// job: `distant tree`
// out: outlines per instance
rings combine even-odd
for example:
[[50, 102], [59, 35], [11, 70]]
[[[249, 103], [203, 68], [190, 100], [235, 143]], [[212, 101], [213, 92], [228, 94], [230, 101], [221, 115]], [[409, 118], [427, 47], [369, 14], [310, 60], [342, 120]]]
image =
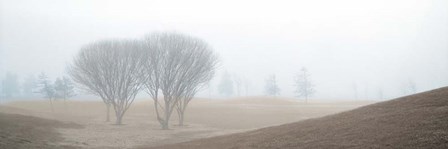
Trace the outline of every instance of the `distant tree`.
[[54, 83], [55, 95], [55, 99], [62, 99], [63, 97], [62, 93], [60, 93], [62, 88], [63, 88], [63, 86], [62, 79], [58, 77], [58, 79], [57, 77]]
[[39, 91], [43, 96], [49, 100], [51, 108], [51, 111], [54, 112], [53, 101], [55, 97], [55, 92], [54, 87], [50, 82], [48, 79], [48, 76], [43, 72], [38, 76], [39, 80], [39, 86], [40, 90]]
[[233, 93], [233, 82], [231, 78], [231, 76], [228, 72], [224, 72], [222, 76], [221, 80], [218, 86], [218, 90], [220, 94], [225, 96], [228, 97], [232, 95]]
[[16, 74], [8, 73], [7, 73], [5, 77], [2, 81], [2, 87], [3, 85], [2, 91], [4, 95], [4, 97], [9, 98], [16, 96], [19, 92], [19, 88], [18, 77]]
[[35, 92], [35, 90], [38, 86], [38, 81], [37, 83], [36, 79], [34, 75], [30, 75], [26, 77], [22, 85], [22, 92], [23, 96], [28, 97], [33, 97]]
[[[185, 111], [189, 103], [198, 91], [211, 80], [214, 74], [217, 63], [217, 57], [209, 45], [200, 39], [186, 35], [175, 33], [163, 32], [165, 33], [153, 33], [146, 36], [144, 40], [144, 50], [143, 59], [144, 65], [143, 69], [145, 72], [143, 79], [147, 93], [153, 98], [156, 115], [162, 129], [169, 129], [169, 123], [172, 112], [176, 110], [179, 117], [179, 125], [183, 125]], [[159, 93], [163, 93], [163, 99], [160, 98]]]
[[70, 98], [75, 96], [74, 86], [70, 79], [64, 76], [61, 80], [61, 78], [57, 78], [54, 84], [55, 84], [56, 98], [58, 98], [63, 99], [64, 103], [65, 106], [66, 104], [66, 100]]
[[279, 88], [277, 79], [275, 74], [274, 74], [270, 76], [266, 79], [265, 90], [266, 94], [272, 96], [276, 96], [280, 95], [280, 88]]
[[313, 95], [315, 92], [314, 85], [311, 80], [310, 75], [308, 71], [305, 67], [303, 67], [300, 72], [301, 73], [297, 74], [295, 82], [296, 89], [296, 93], [298, 97], [305, 97], [305, 102], [307, 102], [309, 97]]
[[78, 54], [75, 58], [73, 64], [69, 68], [69, 73], [73, 80], [80, 85], [80, 88], [100, 97], [101, 97], [107, 108], [107, 115], [106, 120], [109, 121], [109, 116], [110, 106], [113, 106], [116, 118], [115, 124], [119, 125], [122, 124], [122, 119], [142, 87], [142, 82], [139, 80], [142, 75], [142, 69], [140, 66], [139, 58], [141, 55], [140, 50], [140, 42], [132, 40], [106, 40], [92, 43], [82, 47]]

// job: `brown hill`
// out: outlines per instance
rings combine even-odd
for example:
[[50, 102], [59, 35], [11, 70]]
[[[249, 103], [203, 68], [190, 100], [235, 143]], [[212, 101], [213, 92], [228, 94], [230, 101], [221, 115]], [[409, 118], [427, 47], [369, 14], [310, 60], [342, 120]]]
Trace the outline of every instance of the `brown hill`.
[[265, 128], [253, 131], [228, 135], [157, 147], [155, 148], [178, 149], [203, 149], [218, 148], [225, 149], [248, 148], [277, 148], [281, 149], [290, 148], [448, 148], [448, 87], [446, 87], [410, 96], [403, 97], [392, 100], [371, 105], [333, 115], [315, 119], [311, 119], [295, 123]]
[[[46, 119], [30, 116], [15, 114], [0, 113], [0, 149], [20, 149], [43, 148], [47, 149], [58, 148], [76, 148], [74, 147], [58, 144], [57, 143], [62, 140], [59, 133], [54, 129], [59, 128], [81, 128], [82, 126], [72, 123], [66, 123], [53, 120]], [[10, 109], [12, 108], [6, 107], [0, 107], [0, 109]], [[15, 111], [24, 112], [21, 110], [17, 110]]]

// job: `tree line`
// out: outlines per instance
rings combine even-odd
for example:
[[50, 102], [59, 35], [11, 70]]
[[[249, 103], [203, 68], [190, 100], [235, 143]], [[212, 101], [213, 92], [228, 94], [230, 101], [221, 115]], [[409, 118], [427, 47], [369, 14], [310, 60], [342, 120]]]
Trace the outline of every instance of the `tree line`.
[[13, 73], [7, 73], [3, 79], [0, 84], [1, 88], [0, 89], [1, 97], [6, 98], [33, 98], [39, 96], [49, 99], [52, 106], [52, 102], [59, 99], [63, 100], [65, 105], [66, 100], [76, 95], [75, 92], [75, 88], [73, 83], [68, 77], [64, 76], [56, 78], [54, 81], [49, 79], [47, 75], [43, 72], [37, 75], [37, 80], [35, 75], [29, 75], [24, 79], [22, 83], [20, 83], [18, 75]]
[[[249, 88], [250, 82], [246, 78], [235, 75], [231, 75], [225, 70], [221, 77], [222, 77], [218, 85], [218, 91], [222, 96], [227, 97], [231, 96], [235, 89], [239, 97], [240, 93], [243, 87], [247, 95]], [[311, 79], [311, 76], [308, 70], [303, 66], [294, 78], [293, 84], [295, 91], [296, 97], [302, 98], [301, 97], [305, 98], [305, 102], [307, 102], [309, 97], [315, 94], [315, 86]], [[276, 97], [280, 95], [281, 90], [278, 84], [278, 80], [276, 74], [271, 74], [266, 78], [265, 82], [264, 91], [265, 95], [272, 96]]]
[[48, 99], [49, 100], [52, 112], [54, 112], [53, 104], [53, 100], [60, 99], [64, 100], [64, 105], [66, 105], [66, 100], [76, 95], [75, 93], [74, 86], [70, 79], [66, 77], [58, 78], [53, 83], [49, 80], [47, 75], [43, 72], [38, 76], [38, 82], [37, 86], [38, 88], [37, 92], [43, 95], [43, 97]]

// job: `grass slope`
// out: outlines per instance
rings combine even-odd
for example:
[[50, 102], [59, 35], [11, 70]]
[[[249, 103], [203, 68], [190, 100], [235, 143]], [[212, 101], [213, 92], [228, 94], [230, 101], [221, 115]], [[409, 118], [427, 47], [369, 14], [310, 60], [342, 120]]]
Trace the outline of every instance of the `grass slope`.
[[438, 89], [414, 95], [403, 97], [388, 101], [374, 104], [345, 112], [320, 118], [307, 120], [278, 126], [270, 127], [248, 132], [203, 139], [188, 142], [156, 147], [154, 148], [175, 149], [208, 149], [212, 148], [216, 149], [255, 148], [277, 149], [298, 148], [448, 148], [448, 87]]
[[18, 114], [14, 114], [0, 113], [0, 149], [25, 149], [40, 148], [44, 149], [69, 148], [75, 148], [69, 146], [59, 145], [56, 143], [62, 140], [59, 133], [54, 128], [81, 128], [82, 126], [72, 123], [65, 123], [53, 120], [44, 119], [31, 116], [26, 116]]

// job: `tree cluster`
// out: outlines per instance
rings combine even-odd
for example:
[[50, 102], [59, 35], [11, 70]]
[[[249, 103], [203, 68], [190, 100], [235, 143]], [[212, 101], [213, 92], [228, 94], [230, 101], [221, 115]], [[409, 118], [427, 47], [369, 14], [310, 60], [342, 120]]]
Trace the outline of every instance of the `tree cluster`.
[[113, 40], [106, 40], [92, 43], [83, 47], [69, 68], [69, 72], [75, 82], [77, 82], [84, 89], [102, 98], [107, 107], [112, 106], [115, 112], [116, 118], [116, 124], [121, 124], [123, 116], [129, 108], [136, 96], [141, 91], [146, 91], [151, 97], [154, 102], [155, 112], [162, 129], [169, 129], [169, 122], [172, 114], [175, 110], [179, 117], [179, 124], [183, 126], [184, 114], [188, 104], [199, 90], [213, 77], [218, 61], [217, 56], [206, 42], [200, 39], [179, 33], [165, 32], [149, 33], [144, 38], [136, 40], [123, 39]]
[[67, 99], [71, 98], [71, 97], [75, 96], [75, 93], [74, 86], [70, 79], [64, 76], [61, 80], [61, 78], [57, 78], [54, 83], [51, 82], [46, 74], [42, 72], [38, 77], [38, 86], [37, 84], [38, 89], [38, 93], [42, 94], [44, 98], [46, 98], [49, 100], [52, 112], [54, 112], [53, 103], [54, 100], [59, 99], [63, 99], [65, 105]]
[[[305, 98], [305, 102], [307, 102], [309, 97], [313, 95], [315, 92], [314, 85], [312, 82], [310, 75], [308, 71], [304, 66], [300, 71], [300, 72], [296, 74], [294, 82], [295, 92], [298, 98], [299, 97], [303, 97]], [[277, 78], [275, 74], [269, 76], [266, 80], [265, 85], [265, 93], [270, 96], [275, 96], [273, 97], [280, 95], [280, 89], [279, 87]]]
[[236, 74], [231, 75], [229, 72], [226, 71], [225, 70], [221, 76], [221, 79], [217, 87], [219, 87], [217, 89], [218, 93], [224, 97], [229, 97], [233, 95], [235, 91], [237, 96], [241, 96], [243, 93], [243, 89], [244, 91], [245, 96], [248, 96], [249, 89], [250, 83], [248, 79], [242, 76], [240, 76]]
[[[54, 99], [63, 99], [65, 104], [66, 100], [74, 96], [75, 96], [74, 85], [68, 77], [57, 78], [54, 82], [48, 79], [48, 76], [43, 72], [38, 75], [38, 81], [34, 75], [29, 75], [24, 78], [21, 83], [17, 74], [11, 73], [7, 73], [5, 77], [2, 80], [0, 86], [1, 87], [0, 92], [0, 98], [7, 98], [11, 99], [16, 98], [29, 98], [37, 96], [40, 94], [45, 98], [50, 99], [51, 106]], [[51, 110], [54, 111], [52, 106]]]

